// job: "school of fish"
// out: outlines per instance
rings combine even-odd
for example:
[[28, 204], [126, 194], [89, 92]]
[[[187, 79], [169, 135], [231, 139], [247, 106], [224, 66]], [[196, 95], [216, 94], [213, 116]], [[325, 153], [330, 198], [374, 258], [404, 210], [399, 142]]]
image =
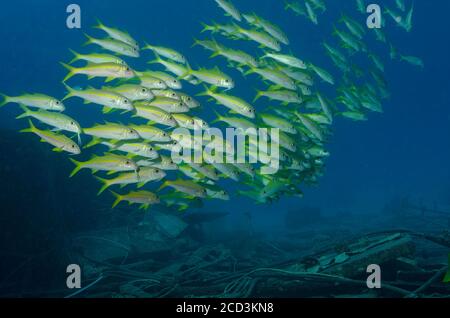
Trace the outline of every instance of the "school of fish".
[[[323, 50], [336, 68], [331, 71], [291, 53], [289, 36], [273, 22], [254, 13], [242, 13], [230, 0], [212, 0], [228, 19], [221, 23], [203, 23], [202, 39], [194, 39], [193, 50], [199, 47], [211, 52], [211, 58], [226, 61], [228, 70], [238, 70], [239, 80], [230, 76], [227, 70], [218, 68], [194, 68], [186, 56], [174, 49], [153, 43], [140, 44], [126, 32], [100, 23], [94, 29], [104, 36], [86, 35], [84, 54], [72, 50], [73, 60], [61, 64], [68, 72], [63, 82], [67, 92], [65, 97], [61, 99], [38, 93], [9, 96], [4, 95], [0, 105], [17, 104], [24, 112], [16, 118], [28, 120], [28, 127], [21, 131], [33, 134], [54, 147], [54, 151], [70, 154], [74, 167], [69, 177], [73, 178], [82, 171], [90, 170], [99, 183], [99, 195], [109, 190], [114, 207], [124, 202], [137, 205], [145, 211], [154, 205], [163, 204], [181, 211], [200, 206], [204, 200], [229, 200], [236, 195], [245, 196], [258, 203], [271, 203], [285, 196], [303, 197], [302, 187], [316, 184], [324, 172], [326, 158], [330, 156], [326, 148], [334, 121], [339, 117], [364, 122], [371, 112], [383, 112], [383, 101], [390, 97], [383, 60], [369, 47], [370, 40], [374, 39], [385, 44], [390, 58], [424, 68], [421, 58], [399, 53], [382, 29], [368, 29], [365, 25], [367, 2], [356, 0], [355, 11], [361, 12], [360, 18], [353, 18], [344, 13], [334, 25], [332, 34], [323, 41]], [[280, 167], [275, 174], [262, 174], [263, 163], [226, 163], [212, 160], [195, 140], [175, 129], [180, 127], [192, 131], [202, 131], [206, 137], [211, 127], [240, 129], [275, 128], [279, 130]], [[409, 33], [412, 29], [414, 6], [403, 0], [394, 0], [392, 8], [385, 7], [384, 24], [392, 23]], [[322, 0], [286, 1], [285, 9], [318, 25], [322, 14], [327, 10], [326, 1]], [[100, 108], [104, 113], [105, 121], [86, 128], [63, 112], [70, 107]], [[191, 162], [175, 163], [171, 157], [172, 149], [180, 146], [200, 150], [204, 159], [203, 163]], [[253, 90], [257, 82], [262, 88], [255, 89], [253, 101], [234, 95], [235, 87], [240, 81], [253, 82], [245, 87]], [[104, 85], [98, 87], [71, 85], [72, 80], [86, 77], [103, 79]], [[367, 58], [371, 67], [363, 69], [352, 61], [356, 55]], [[139, 70], [132, 67], [134, 59], [146, 59], [149, 69]], [[228, 193], [223, 185], [225, 178], [239, 185], [233, 193]], [[256, 48], [250, 53], [238, 48], [243, 41], [253, 44]], [[229, 150], [227, 140], [214, 140], [224, 145], [224, 157]], [[248, 156], [270, 157], [271, 153], [252, 153]], [[207, 113], [216, 117], [211, 122], [201, 117]], [[188, 87], [198, 93], [188, 94], [182, 91]], [[251, 149], [249, 140], [245, 148]], [[81, 101], [85, 106], [75, 105]]]

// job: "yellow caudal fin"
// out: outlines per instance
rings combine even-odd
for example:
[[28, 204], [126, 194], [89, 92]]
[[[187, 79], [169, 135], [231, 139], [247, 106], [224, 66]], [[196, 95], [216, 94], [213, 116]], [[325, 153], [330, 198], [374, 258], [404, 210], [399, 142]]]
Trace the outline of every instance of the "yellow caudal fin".
[[71, 173], [69, 177], [71, 178], [79, 172], [83, 167], [81, 163], [71, 158], [69, 158], [71, 162], [75, 164], [75, 168], [74, 169]]
[[29, 123], [30, 127], [19, 131], [22, 133], [32, 133], [36, 132], [37, 129], [36, 128], [33, 124], [31, 120], [29, 120]]
[[1, 107], [9, 103], [10, 101], [10, 97], [4, 94], [1, 94], [0, 92], [0, 96], [3, 100], [0, 103], [0, 107]]
[[112, 208], [115, 208], [119, 203], [123, 201], [123, 197], [119, 194], [112, 191], [109, 192], [117, 199], [113, 202]]
[[65, 63], [61, 62], [59, 63], [70, 72], [68, 74], [63, 80], [63, 84], [65, 82], [75, 75], [75, 72], [74, 72], [76, 68]]
[[100, 189], [97, 195], [99, 196], [100, 195], [108, 188], [109, 188], [110, 184], [109, 185], [109, 180], [94, 176], [95, 178], [103, 184], [102, 188]]
[[74, 58], [68, 63], [71, 64], [72, 64], [77, 61], [81, 59], [82, 55], [81, 57], [81, 54], [80, 54], [75, 51], [71, 49], [68, 50], [74, 55]]
[[26, 107], [22, 105], [20, 105], [21, 109], [25, 112], [20, 115], [16, 117], [16, 119], [20, 119], [25, 118], [30, 116], [31, 111]]

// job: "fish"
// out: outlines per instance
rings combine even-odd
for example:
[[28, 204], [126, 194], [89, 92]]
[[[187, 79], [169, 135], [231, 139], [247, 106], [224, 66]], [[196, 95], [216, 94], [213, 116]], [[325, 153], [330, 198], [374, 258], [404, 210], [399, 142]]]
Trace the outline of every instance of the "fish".
[[137, 49], [139, 48], [137, 41], [132, 38], [128, 33], [117, 29], [105, 26], [100, 20], [97, 20], [97, 25], [93, 28], [99, 29], [103, 31], [108, 34], [109, 37], [115, 40], [128, 44], [128, 45]]
[[80, 170], [85, 169], [91, 169], [94, 173], [98, 171], [118, 172], [125, 171], [134, 171], [137, 173], [139, 169], [135, 162], [129, 158], [113, 154], [106, 154], [102, 156], [93, 155], [91, 159], [84, 162], [80, 162], [73, 159], [70, 159], [75, 166], [75, 167], [70, 176], [71, 178], [77, 174]]
[[289, 90], [277, 90], [261, 91], [257, 90], [257, 94], [253, 102], [255, 102], [262, 97], [266, 97], [270, 99], [271, 100], [276, 100], [281, 102], [285, 105], [287, 105], [291, 103], [297, 104], [301, 104], [303, 101], [303, 99], [297, 92]]
[[102, 139], [117, 140], [135, 140], [141, 138], [137, 131], [132, 128], [126, 126], [121, 124], [111, 123], [106, 123], [102, 125], [95, 125], [91, 127], [87, 128], [83, 128], [84, 135], [85, 134], [93, 137], [92, 141], [85, 147], [88, 148], [93, 146], [102, 142], [101, 138]]
[[242, 99], [238, 97], [222, 93], [217, 92], [215, 88], [209, 88], [205, 87], [206, 91], [198, 95], [205, 96], [209, 96], [216, 100], [219, 103], [233, 111], [233, 112], [244, 116], [248, 118], [255, 118], [255, 111], [254, 107], [249, 104]]
[[116, 79], [121, 78], [125, 78], [127, 79], [135, 77], [135, 73], [129, 66], [121, 64], [111, 63], [107, 63], [95, 64], [91, 63], [86, 65], [87, 66], [77, 68], [61, 62], [61, 65], [69, 71], [68, 75], [63, 79], [63, 83], [67, 81], [71, 78], [76, 75], [87, 75], [89, 79], [93, 78], [98, 77], [106, 78], [105, 81], [110, 82]]
[[412, 65], [417, 66], [423, 68], [425, 67], [424, 62], [419, 57], [411, 56], [400, 55], [400, 60], [403, 61], [404, 61]]
[[318, 18], [316, 13], [311, 5], [308, 1], [305, 1], [305, 4], [307, 16], [308, 18], [313, 24], [318, 25]]
[[234, 32], [239, 34], [239, 33], [243, 35], [250, 40], [251, 40], [259, 44], [261, 48], [268, 48], [273, 50], [277, 52], [281, 51], [281, 46], [279, 42], [274, 38], [270, 35], [262, 31], [259, 31], [251, 29], [245, 29], [235, 24], [236, 32]]
[[140, 204], [139, 209], [146, 210], [152, 205], [160, 204], [161, 202], [160, 198], [156, 194], [152, 192], [146, 191], [133, 191], [123, 195], [112, 191], [109, 192], [117, 199], [113, 202], [112, 208], [114, 208], [122, 202], [125, 201], [130, 204]]
[[154, 161], [144, 160], [138, 161], [138, 165], [141, 166], [145, 166], [157, 168], [161, 169], [165, 171], [175, 171], [179, 169], [178, 165], [174, 163], [174, 162], [170, 157], [162, 155], [159, 156], [159, 161]]
[[143, 75], [139, 77], [140, 85], [148, 89], [153, 90], [158, 90], [167, 89], [167, 85], [162, 79], [155, 77], [147, 75]]
[[159, 191], [163, 190], [165, 188], [170, 187], [174, 189], [179, 192], [185, 193], [191, 197], [198, 198], [206, 198], [207, 196], [207, 192], [205, 188], [196, 183], [192, 181], [188, 180], [176, 179], [178, 180], [172, 181], [168, 180], [164, 182], [158, 190]]
[[170, 113], [165, 111], [160, 108], [152, 106], [149, 106], [145, 104], [138, 104], [134, 104], [136, 116], [144, 118], [152, 122], [162, 125], [170, 127], [177, 127], [178, 125], [176, 121]]
[[133, 46], [118, 40], [108, 38], [102, 39], [97, 39], [85, 34], [87, 41], [84, 45], [86, 46], [92, 44], [98, 45], [99, 46], [106, 50], [113, 52], [117, 54], [135, 58], [139, 58], [140, 54], [139, 49], [135, 46]]
[[215, 0], [215, 1], [218, 5], [221, 8], [229, 15], [234, 19], [240, 22], [241, 20], [242, 22], [242, 17], [239, 11], [238, 10], [231, 1], [227, 0]]
[[102, 194], [104, 191], [114, 185], [119, 185], [123, 186], [131, 184], [136, 184], [139, 189], [150, 182], [156, 182], [161, 180], [166, 177], [166, 173], [162, 170], [158, 168], [150, 167], [143, 167], [139, 169], [139, 173], [131, 172], [127, 172], [119, 174], [118, 176], [112, 179], [106, 179], [98, 177], [95, 177], [98, 181], [102, 183], [102, 186], [98, 193], [98, 195]]
[[114, 55], [97, 53], [83, 54], [77, 53], [76, 51], [69, 49], [70, 51], [74, 56], [74, 57], [69, 63], [69, 64], [73, 64], [77, 61], [82, 60], [92, 63], [99, 64], [110, 63], [128, 66], [126, 62], [122, 59], [121, 58]]
[[214, 181], [218, 181], [219, 180], [219, 176], [217, 172], [213, 166], [204, 164], [194, 163], [189, 163], [189, 166], [194, 170], [204, 176]]
[[174, 100], [181, 101], [181, 99], [180, 95], [176, 92], [170, 89], [166, 89], [164, 90], [153, 90], [153, 93], [155, 96], [167, 98]]
[[155, 97], [151, 90], [145, 87], [140, 85], [130, 84], [126, 84], [122, 85], [113, 87], [109, 86], [102, 87], [102, 90], [109, 91], [120, 95], [126, 98], [132, 102], [142, 100], [151, 100]]
[[189, 69], [187, 75], [192, 75], [200, 81], [214, 86], [229, 89], [227, 90], [235, 88], [235, 83], [231, 77], [224, 73], [217, 67], [211, 69], [206, 69], [202, 68], [198, 70]]
[[244, 73], [244, 75], [248, 75], [254, 73], [258, 74], [265, 79], [283, 88], [290, 90], [296, 91], [297, 87], [294, 81], [288, 76], [282, 72], [279, 71], [271, 68], [249, 68], [251, 69]]
[[120, 109], [126, 111], [130, 111], [134, 110], [133, 103], [127, 98], [119, 94], [104, 90], [100, 90], [92, 88], [88, 88], [84, 90], [74, 89], [65, 84], [68, 93], [63, 100], [66, 100], [73, 97], [78, 97], [84, 99], [85, 104], [93, 103], [104, 106], [108, 108], [116, 109]]
[[307, 69], [307, 66], [305, 62], [293, 56], [284, 54], [267, 53], [267, 54], [262, 57], [263, 58], [268, 58], [273, 59], [290, 67], [294, 68], [303, 69], [303, 70]]
[[150, 45], [150, 44], [146, 43], [142, 50], [150, 50], [154, 52], [157, 56], [161, 56], [178, 63], [184, 64], [188, 63], [185, 57], [180, 53], [170, 48], [163, 47], [159, 46]]
[[274, 38], [279, 42], [289, 46], [290, 42], [287, 36], [283, 30], [279, 27], [273, 23], [256, 15], [257, 14], [253, 14], [251, 15], [246, 15], [244, 16], [247, 21], [248, 22], [263, 29], [266, 32]]
[[166, 85], [169, 88], [177, 90], [182, 89], [182, 83], [176, 78], [171, 75], [164, 72], [156, 71], [147, 71], [143, 72], [136, 72], [137, 76], [141, 77], [142, 76], [148, 76], [162, 80]]
[[79, 146], [73, 141], [69, 138], [64, 135], [55, 133], [51, 131], [47, 130], [40, 130], [34, 126], [31, 120], [29, 120], [29, 128], [19, 131], [22, 133], [33, 133], [40, 137], [42, 141], [50, 144], [55, 147], [53, 150], [55, 152], [67, 152], [76, 155], [80, 154], [81, 150]]
[[260, 116], [261, 119], [265, 124], [274, 128], [277, 128], [284, 132], [291, 134], [297, 134], [297, 131], [294, 126], [290, 122], [283, 118], [269, 114], [265, 113], [261, 113]]
[[241, 130], [243, 134], [249, 133], [254, 131], [255, 134], [257, 128], [256, 124], [248, 120], [241, 117], [226, 117], [221, 115], [217, 112], [215, 112], [217, 118], [211, 122], [214, 124], [218, 122], [224, 122], [230, 126]]
[[188, 106], [184, 104], [181, 100], [174, 99], [166, 97], [159, 97], [159, 96], [154, 99], [150, 101], [140, 101], [133, 103], [134, 107], [146, 107], [144, 106], [156, 107], [167, 112], [168, 113], [185, 113], [189, 111], [190, 110]]
[[322, 68], [319, 67], [310, 63], [308, 66], [309, 70], [310, 69], [320, 77], [323, 81], [333, 85], [335, 84], [334, 77], [327, 71]]
[[168, 133], [163, 130], [150, 125], [138, 125], [133, 124], [129, 125], [129, 127], [135, 130], [142, 139], [147, 140], [151, 142], [167, 142], [171, 141], [171, 139]]
[[82, 129], [79, 123], [70, 117], [61, 113], [56, 112], [52, 112], [46, 111], [41, 109], [37, 111], [33, 111], [24, 106], [22, 106], [23, 113], [15, 119], [20, 119], [29, 117], [33, 117], [41, 122], [51, 126], [58, 130], [62, 130], [70, 132], [76, 133], [78, 137], [78, 143], [81, 144], [80, 136], [82, 132]]
[[118, 151], [126, 153], [130, 157], [142, 157], [150, 159], [155, 159], [159, 158], [159, 154], [153, 146], [147, 143], [141, 142], [130, 143], [130, 142], [111, 143], [107, 142], [102, 142], [102, 144], [108, 147], [112, 151]]
[[63, 102], [53, 97], [47, 95], [35, 93], [33, 94], [25, 94], [18, 96], [14, 96], [14, 97], [1, 94], [0, 95], [4, 100], [0, 103], [0, 107], [10, 103], [17, 103], [17, 104], [40, 109], [54, 111], [63, 112], [65, 109]]

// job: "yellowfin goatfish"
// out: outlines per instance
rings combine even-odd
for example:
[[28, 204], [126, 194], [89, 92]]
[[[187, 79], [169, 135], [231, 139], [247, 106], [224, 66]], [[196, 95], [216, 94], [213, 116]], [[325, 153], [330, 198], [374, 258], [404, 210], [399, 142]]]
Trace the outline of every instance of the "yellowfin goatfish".
[[207, 194], [206, 189], [203, 187], [192, 181], [179, 179], [175, 181], [165, 181], [158, 191], [159, 191], [167, 187], [171, 187], [178, 191], [190, 195], [188, 196], [204, 198], [208, 195]]
[[154, 98], [154, 95], [151, 90], [145, 87], [140, 85], [128, 84], [118, 86], [114, 87], [103, 87], [102, 90], [104, 90], [112, 92], [120, 95], [126, 98], [130, 101], [147, 100], [151, 99], [150, 100]]
[[156, 97], [156, 98], [150, 101], [139, 101], [134, 103], [135, 108], [136, 107], [145, 107], [147, 106], [156, 107], [165, 111], [169, 113], [184, 113], [189, 111], [189, 107], [186, 105], [180, 100], [178, 100], [166, 97]]
[[77, 61], [82, 60], [93, 63], [98, 64], [108, 63], [112, 63], [124, 65], [128, 65], [125, 61], [118, 57], [113, 55], [107, 54], [94, 53], [90, 54], [81, 54], [69, 49], [70, 51], [74, 56], [74, 58], [68, 64], [72, 64]]
[[198, 71], [190, 69], [188, 72], [188, 75], [192, 75], [201, 81], [218, 87], [230, 89], [234, 88], [234, 82], [232, 78], [221, 71], [217, 67], [213, 69], [199, 69]]
[[155, 159], [159, 157], [159, 155], [155, 149], [150, 144], [137, 142], [137, 143], [124, 142], [116, 143], [115, 144], [106, 142], [102, 142], [102, 144], [110, 148], [110, 151], [118, 151], [122, 152], [127, 153], [129, 157], [137, 156], [151, 159]]
[[264, 32], [255, 30], [248, 30], [241, 27], [237, 25], [235, 25], [237, 31], [235, 32], [238, 32], [244, 35], [249, 39], [260, 44], [262, 48], [269, 48], [273, 50], [278, 52], [281, 51], [281, 47], [278, 41], [268, 34]]
[[249, 104], [240, 98], [238, 97], [216, 92], [215, 88], [206, 88], [205, 92], [199, 95], [205, 96], [209, 96], [216, 100], [219, 103], [230, 109], [234, 112], [242, 115], [249, 118], [255, 118], [255, 109]]
[[242, 20], [241, 14], [231, 1], [227, 0], [215, 0], [216, 2], [219, 6], [221, 8], [229, 15], [235, 19], [235, 20], [240, 21]]
[[152, 77], [157, 78], [165, 82], [166, 86], [172, 89], [176, 89], [177, 90], [182, 88], [182, 83], [176, 78], [169, 74], [163, 72], [155, 71], [146, 71], [144, 72], [136, 72], [137, 76], [141, 77], [142, 76], [148, 76]]
[[94, 173], [98, 171], [118, 172], [125, 171], [138, 171], [138, 167], [134, 161], [126, 157], [116, 155], [112, 154], [105, 154], [107, 155], [100, 156], [94, 155], [90, 160], [83, 162], [79, 162], [75, 160], [71, 159], [71, 161], [76, 165], [70, 176], [71, 177], [77, 174], [80, 170], [85, 169], [91, 169]]
[[99, 195], [105, 191], [105, 190], [114, 185], [121, 185], [136, 184], [139, 188], [150, 182], [154, 181], [158, 181], [162, 179], [166, 176], [166, 173], [162, 170], [158, 168], [148, 167], [144, 167], [139, 169], [139, 173], [129, 172], [123, 173], [116, 177], [112, 179], [105, 179], [97, 177], [95, 178], [104, 184], [103, 185], [98, 194]]
[[3, 94], [0, 94], [1, 97], [3, 97], [3, 101], [0, 103], [0, 107], [5, 105], [9, 103], [15, 103], [26, 106], [38, 108], [46, 110], [60, 111], [64, 111], [65, 107], [62, 102], [52, 97], [46, 95], [40, 94], [26, 94], [19, 96], [13, 97], [7, 96]]
[[65, 100], [72, 97], [78, 97], [84, 99], [84, 104], [93, 103], [105, 106], [111, 108], [120, 109], [130, 111], [134, 109], [132, 102], [125, 97], [121, 95], [109, 91], [101, 90], [90, 88], [83, 90], [77, 90], [65, 85], [68, 92], [67, 96], [63, 99]]
[[148, 140], [154, 142], [169, 142], [171, 139], [168, 133], [167, 134], [164, 130], [148, 125], [129, 125], [129, 127], [133, 129], [138, 132], [138, 133], [143, 139]]
[[289, 55], [281, 54], [269, 53], [262, 57], [265, 58], [270, 58], [275, 60], [288, 66], [295, 68], [303, 69], [307, 69], [305, 62], [293, 56]]
[[154, 46], [147, 43], [144, 47], [143, 50], [150, 50], [154, 52], [157, 55], [167, 58], [171, 60], [182, 64], [186, 64], [187, 62], [185, 57], [180, 53], [172, 49], [164, 47], [158, 46]]
[[145, 105], [146, 104], [135, 104], [136, 116], [144, 118], [152, 122], [156, 123], [170, 127], [177, 127], [177, 123], [171, 114], [157, 107]]
[[27, 117], [33, 117], [41, 122], [51, 126], [58, 130], [62, 130], [72, 132], [77, 134], [78, 138], [78, 142], [80, 143], [80, 134], [82, 133], [82, 129], [77, 121], [66, 115], [59, 113], [46, 111], [44, 110], [33, 111], [23, 106], [22, 107], [24, 113], [15, 118], [19, 119]]
[[131, 78], [135, 77], [135, 73], [131, 68], [126, 65], [113, 63], [89, 64], [83, 67], [78, 68], [68, 65], [64, 63], [60, 63], [69, 71], [69, 74], [64, 78], [63, 82], [67, 81], [74, 76], [79, 74], [86, 75], [91, 79], [97, 77], [102, 77], [106, 78], [106, 82], [109, 82], [115, 79], [120, 78]]
[[29, 121], [30, 128], [21, 130], [20, 132], [27, 133], [33, 133], [39, 136], [41, 140], [50, 144], [55, 147], [52, 151], [59, 152], [64, 152], [62, 151], [68, 152], [72, 154], [80, 154], [81, 150], [77, 144], [69, 138], [61, 134], [57, 134], [53, 132], [45, 130], [41, 130], [35, 127], [31, 121]]
[[155, 194], [151, 192], [147, 191], [134, 191], [127, 194], [123, 195], [110, 191], [116, 198], [115, 202], [114, 202], [112, 207], [114, 208], [120, 203], [124, 201], [128, 202], [130, 204], [138, 204], [142, 205], [138, 208], [144, 210], [148, 209], [150, 205], [160, 204], [160, 198]]
[[133, 47], [138, 49], [138, 43], [126, 32], [113, 28], [105, 26], [102, 22], [98, 20], [98, 24], [93, 28], [95, 28], [99, 29], [107, 33], [109, 37], [127, 44]]
[[84, 45], [95, 44], [109, 51], [111, 51], [117, 54], [136, 58], [140, 57], [139, 49], [124, 42], [113, 39], [105, 38], [107, 39], [97, 39], [85, 34], [88, 40]]
[[101, 142], [100, 138], [101, 139], [120, 140], [133, 140], [141, 138], [135, 129], [119, 124], [111, 123], [107, 123], [102, 125], [96, 125], [92, 127], [83, 129], [84, 133], [93, 137], [93, 140], [85, 147], [89, 147], [97, 144]]

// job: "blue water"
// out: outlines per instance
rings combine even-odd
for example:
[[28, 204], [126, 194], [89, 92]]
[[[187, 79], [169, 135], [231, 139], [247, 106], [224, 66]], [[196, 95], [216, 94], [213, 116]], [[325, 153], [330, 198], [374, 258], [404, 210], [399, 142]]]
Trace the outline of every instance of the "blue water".
[[[319, 208], [325, 216], [343, 213], [378, 215], [385, 204], [394, 198], [408, 196], [419, 202], [450, 206], [450, 91], [450, 37], [447, 17], [450, 10], [450, 2], [443, 0], [433, 1], [415, 1], [414, 26], [410, 33], [395, 27], [388, 16], [388, 25], [384, 30], [389, 40], [403, 53], [421, 57], [426, 65], [424, 69], [389, 59], [387, 47], [371, 38], [365, 43], [381, 57], [386, 65], [385, 77], [389, 84], [391, 98], [384, 101], [384, 114], [370, 113], [368, 122], [354, 122], [339, 117], [333, 125], [333, 133], [327, 146], [332, 156], [327, 160], [325, 174], [316, 187], [303, 186], [304, 199], [283, 198], [275, 204], [256, 205], [249, 200], [235, 196], [228, 202], [209, 202], [204, 209], [226, 211], [238, 216], [244, 212], [252, 212], [255, 226], [265, 230], [282, 227], [286, 211], [310, 206]], [[67, 1], [36, 1], [19, 0], [3, 4], [0, 13], [0, 38], [3, 43], [0, 52], [1, 69], [0, 76], [0, 92], [17, 96], [23, 92], [41, 92], [61, 98], [66, 94], [61, 81], [67, 71], [58, 62], [71, 60], [69, 48], [88, 53], [93, 47], [80, 48], [85, 39], [83, 33], [100, 36], [100, 32], [91, 28], [99, 17], [105, 24], [126, 30], [141, 43], [147, 42], [174, 48], [185, 55], [193, 67], [220, 67], [236, 79], [236, 87], [232, 93], [249, 100], [253, 98], [255, 88], [260, 86], [255, 77], [242, 78], [237, 71], [227, 69], [222, 58], [209, 59], [207, 52], [199, 47], [191, 48], [194, 38], [208, 38], [207, 32], [200, 35], [201, 28], [200, 22], [224, 22], [229, 21], [212, 0], [183, 1], [179, 0], [166, 1], [138, 0], [123, 1], [99, 0], [77, 0], [82, 10], [82, 30], [70, 30], [65, 26]], [[329, 1], [327, 12], [319, 17], [320, 25], [316, 27], [303, 17], [297, 17], [283, 9], [282, 1], [274, 0], [234, 1], [242, 12], [254, 12], [279, 25], [287, 34], [291, 41], [290, 51], [304, 59], [331, 71], [338, 80], [339, 73], [324, 53], [321, 42], [335, 40], [331, 34], [332, 26], [343, 11], [363, 23], [366, 16], [356, 12], [354, 1]], [[86, 111], [87, 107], [74, 99], [67, 101], [68, 113], [87, 127], [104, 119], [99, 108]], [[25, 127], [26, 122], [14, 120], [19, 113], [18, 107], [11, 105], [0, 109], [0, 128], [17, 131]], [[154, 59], [149, 50], [137, 62], [127, 58], [133, 68], [141, 69], [146, 67], [145, 62]], [[84, 188], [80, 179], [67, 179], [73, 188]], [[237, 42], [233, 44], [247, 50], [252, 47], [249, 43]], [[94, 190], [98, 185], [94, 179], [83, 178]], [[185, 92], [195, 95], [199, 89], [188, 85]], [[331, 92], [330, 87], [321, 83], [317, 87], [325, 92]], [[21, 165], [20, 153], [15, 153], [15, 163]], [[105, 195], [102, 199], [108, 205], [112, 199]], [[81, 77], [72, 83], [84, 83]], [[62, 161], [66, 160], [62, 155], [54, 154]], [[212, 119], [212, 115], [204, 115], [206, 119]], [[1, 182], [15, 183], [14, 179]], [[384, 0], [380, 4], [394, 2]], [[204, 105], [205, 109], [216, 106]]]

